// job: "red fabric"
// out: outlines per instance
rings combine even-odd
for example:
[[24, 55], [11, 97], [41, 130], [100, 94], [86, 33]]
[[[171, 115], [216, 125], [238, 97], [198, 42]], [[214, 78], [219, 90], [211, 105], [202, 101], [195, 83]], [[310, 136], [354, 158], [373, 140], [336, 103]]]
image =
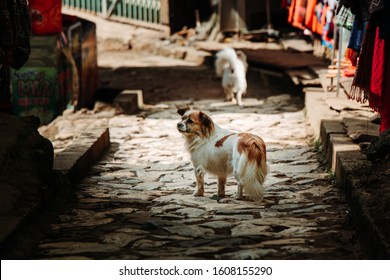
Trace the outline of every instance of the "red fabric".
[[29, 4], [31, 12], [32, 18], [32, 33], [38, 35], [53, 34], [58, 33], [62, 31], [62, 13], [61, 15], [62, 1], [60, 0], [47, 0], [43, 1], [39, 0], [29, 0]]
[[371, 76], [369, 102], [370, 107], [376, 111], [378, 111], [380, 107], [381, 103], [383, 86], [384, 64], [384, 44], [385, 46], [384, 40], [379, 38], [379, 27], [377, 27], [375, 33], [375, 38], [373, 54], [371, 72], [372, 70]]
[[384, 67], [383, 88], [381, 101], [381, 105], [379, 109], [379, 112], [381, 116], [380, 134], [381, 133], [382, 133], [386, 131], [386, 130], [390, 128], [390, 41], [385, 41], [384, 54]]
[[287, 0], [282, 0], [281, 3], [281, 8], [284, 9], [288, 7], [288, 3]]

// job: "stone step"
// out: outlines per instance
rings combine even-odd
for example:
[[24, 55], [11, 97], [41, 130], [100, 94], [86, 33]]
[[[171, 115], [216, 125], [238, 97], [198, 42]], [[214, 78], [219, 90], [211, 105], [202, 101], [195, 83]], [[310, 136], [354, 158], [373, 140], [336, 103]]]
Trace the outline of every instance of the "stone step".
[[114, 99], [113, 104], [116, 108], [116, 109], [125, 114], [130, 115], [135, 114], [144, 108], [143, 98], [143, 94], [141, 90], [124, 90]]
[[107, 150], [110, 144], [109, 128], [105, 127], [95, 128], [82, 132], [80, 136], [75, 139], [71, 144], [54, 159], [53, 169], [62, 173], [67, 176], [71, 183], [74, 184], [78, 182], [87, 172], [93, 163], [95, 163]]

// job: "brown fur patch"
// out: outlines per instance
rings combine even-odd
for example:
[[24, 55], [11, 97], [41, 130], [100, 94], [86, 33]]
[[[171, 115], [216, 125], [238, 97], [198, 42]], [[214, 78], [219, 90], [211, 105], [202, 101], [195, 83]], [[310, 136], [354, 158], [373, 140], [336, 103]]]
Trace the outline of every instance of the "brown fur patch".
[[195, 111], [188, 115], [188, 119], [191, 119], [193, 123], [189, 124], [187, 120], [187, 126], [189, 126], [191, 131], [192, 131], [202, 137], [210, 137], [212, 133], [214, 130], [214, 124], [210, 117], [204, 113], [199, 111]]
[[266, 146], [263, 140], [258, 136], [248, 133], [240, 133], [239, 136], [238, 146], [237, 148], [239, 153], [242, 154], [243, 152], [247, 155], [249, 163], [250, 162], [256, 162], [258, 167], [262, 167], [262, 162], [266, 162]]
[[177, 105], [176, 104], [177, 112], [178, 114], [182, 116], [189, 110], [190, 110], [189, 106], [187, 104], [185, 107]]
[[235, 134], [236, 133], [232, 133], [232, 134], [227, 135], [218, 140], [215, 144], [215, 147], [219, 148], [219, 147], [223, 146], [223, 144], [226, 140], [227, 138]]

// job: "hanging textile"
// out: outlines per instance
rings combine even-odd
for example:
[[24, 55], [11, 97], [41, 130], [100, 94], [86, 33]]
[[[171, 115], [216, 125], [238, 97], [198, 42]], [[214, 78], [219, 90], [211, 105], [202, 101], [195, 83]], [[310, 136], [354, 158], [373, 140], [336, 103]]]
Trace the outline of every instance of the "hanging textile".
[[364, 36], [364, 33], [366, 29], [366, 23], [364, 24], [362, 29], [359, 29], [359, 24], [357, 20], [355, 18], [351, 32], [351, 35], [349, 39], [348, 47], [348, 57], [350, 60], [353, 66], [356, 66], [358, 57], [360, 52]]
[[320, 35], [322, 35], [324, 26], [324, 18], [325, 20], [324, 13], [324, 5], [323, 1], [317, 1], [317, 4], [314, 9], [314, 16], [312, 24], [312, 31]]
[[373, 56], [375, 40], [376, 32], [375, 26], [368, 24], [366, 29], [365, 34], [362, 45], [355, 75], [352, 84], [351, 90], [349, 94], [349, 97], [359, 102], [364, 102], [367, 100], [370, 89], [371, 75], [371, 71]]
[[334, 36], [334, 22], [333, 24], [334, 13], [336, 2], [334, 1], [329, 0], [325, 2], [325, 4], [324, 8], [322, 12], [322, 23], [324, 27], [323, 26], [322, 37], [322, 45], [323, 45], [329, 48], [333, 48], [333, 44], [334, 44], [333, 40]]
[[390, 41], [386, 40], [385, 43], [384, 61], [385, 69], [384, 67], [383, 88], [381, 106], [379, 112], [381, 116], [380, 134], [381, 133], [382, 133], [389, 129], [390, 129]]
[[293, 26], [302, 29], [304, 29], [304, 25], [306, 13], [306, 8], [307, 0], [293, 0], [289, 10], [289, 16], [288, 20], [292, 25]]
[[390, 1], [384, 1], [384, 4], [383, 15], [380, 20], [380, 38], [388, 40], [390, 40]]
[[355, 19], [352, 27], [350, 40], [349, 41], [348, 48], [350, 48], [356, 51], [360, 51], [360, 49], [361, 49], [365, 31], [367, 26], [367, 25], [365, 22], [362, 27], [363, 28], [359, 28], [359, 24], [360, 25], [357, 19]]
[[305, 21], [304, 23], [305, 27], [313, 31], [313, 23], [315, 26], [318, 22], [317, 18], [314, 13], [317, 2], [317, 0], [307, 0], [306, 12], [305, 17]]
[[371, 74], [370, 87], [369, 100], [369, 104], [372, 109], [378, 111], [381, 106], [382, 93], [383, 87], [384, 63], [384, 40], [379, 38], [379, 27], [375, 27], [375, 35], [373, 51], [372, 59]]
[[288, 21], [291, 25], [292, 24], [295, 11], [296, 4], [297, 0], [292, 0], [288, 11]]
[[341, 6], [337, 14], [337, 25], [341, 27], [345, 28], [349, 30], [352, 30], [353, 25], [355, 17], [355, 16], [350, 10], [350, 9], [343, 6]]

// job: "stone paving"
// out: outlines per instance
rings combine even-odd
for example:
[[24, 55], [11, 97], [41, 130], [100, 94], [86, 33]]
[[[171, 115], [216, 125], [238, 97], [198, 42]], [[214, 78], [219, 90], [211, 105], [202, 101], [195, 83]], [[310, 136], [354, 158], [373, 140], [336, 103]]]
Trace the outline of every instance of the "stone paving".
[[[289, 95], [278, 95], [262, 100], [247, 100], [247, 105], [242, 108], [225, 103], [220, 100], [194, 101], [192, 106], [208, 112], [217, 124], [233, 131], [247, 131], [260, 135], [266, 142], [270, 171], [265, 183], [266, 187], [265, 199], [260, 203], [235, 200], [236, 182], [232, 177], [228, 181], [225, 199], [216, 198], [217, 189], [215, 177], [206, 176], [205, 197], [194, 197], [195, 178], [189, 156], [184, 149], [184, 140], [176, 130], [178, 119], [174, 104], [186, 101], [171, 102], [159, 107], [163, 109], [147, 113], [141, 116], [117, 115], [112, 108], [104, 108], [100, 114], [100, 122], [107, 122], [110, 131], [111, 145], [108, 152], [90, 171], [77, 188], [76, 197], [66, 209], [60, 212], [47, 235], [33, 252], [32, 259], [358, 259], [363, 257], [351, 224], [351, 218], [344, 197], [333, 184], [331, 175], [321, 163], [321, 157], [312, 141], [312, 132], [307, 123], [302, 105]], [[68, 119], [82, 123], [82, 113]]]

